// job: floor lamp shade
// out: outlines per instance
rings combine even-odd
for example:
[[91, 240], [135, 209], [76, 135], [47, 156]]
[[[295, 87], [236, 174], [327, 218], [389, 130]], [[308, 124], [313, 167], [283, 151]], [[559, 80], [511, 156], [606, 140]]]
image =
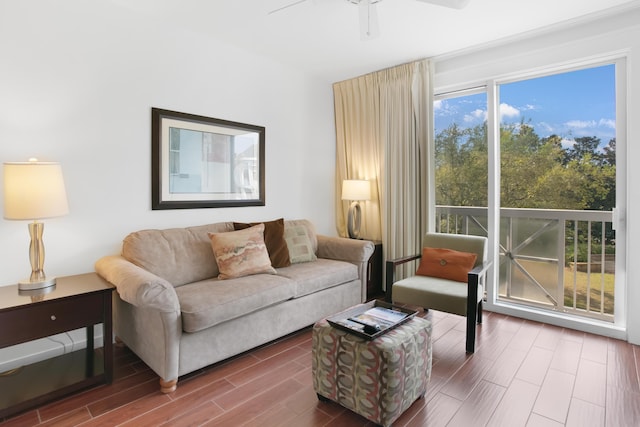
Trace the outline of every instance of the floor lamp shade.
[[355, 239], [359, 238], [361, 219], [361, 209], [359, 201], [370, 200], [370, 182], [367, 180], [344, 180], [342, 187], [342, 200], [351, 200], [352, 202], [349, 208], [348, 215], [348, 222], [347, 227], [349, 237]]
[[37, 220], [66, 215], [69, 211], [61, 166], [57, 163], [49, 162], [39, 162], [35, 159], [28, 162], [18, 162], [4, 163], [4, 218], [10, 220], [33, 220], [29, 225], [31, 240], [29, 253], [32, 270], [30, 278], [19, 283], [19, 288], [24, 290], [44, 288], [55, 284], [55, 279], [46, 278], [43, 268], [44, 262], [44, 247], [42, 239], [44, 224]]

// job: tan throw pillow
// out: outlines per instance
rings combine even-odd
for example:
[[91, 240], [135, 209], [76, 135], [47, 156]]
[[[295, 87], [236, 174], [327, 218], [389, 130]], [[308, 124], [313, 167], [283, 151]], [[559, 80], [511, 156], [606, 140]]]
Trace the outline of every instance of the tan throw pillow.
[[292, 264], [297, 263], [312, 261], [316, 260], [317, 258], [314, 252], [310, 237], [309, 237], [306, 226], [300, 225], [298, 226], [286, 227], [284, 235], [287, 245], [291, 262]]
[[260, 224], [243, 230], [218, 233], [208, 233], [216, 261], [220, 272], [218, 276], [219, 279], [227, 279], [262, 273], [276, 274], [276, 270], [272, 267], [263, 237], [264, 228], [264, 224]]
[[[287, 244], [284, 238], [284, 219], [281, 218], [276, 220], [264, 222], [263, 223], [265, 227], [264, 236], [265, 244], [273, 267], [275, 268], [288, 267], [291, 263]], [[234, 222], [233, 225], [235, 230], [242, 230], [261, 223], [240, 223]]]
[[475, 264], [477, 257], [476, 253], [470, 253], [441, 248], [436, 248], [424, 247], [421, 262], [415, 274], [419, 275], [437, 277], [460, 282], [467, 283], [468, 279], [468, 272], [472, 270]]

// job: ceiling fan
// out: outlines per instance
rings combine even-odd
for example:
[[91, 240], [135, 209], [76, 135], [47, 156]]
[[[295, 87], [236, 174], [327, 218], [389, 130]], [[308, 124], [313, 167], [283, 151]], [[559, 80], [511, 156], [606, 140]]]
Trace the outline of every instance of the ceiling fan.
[[[379, 28], [376, 4], [383, 0], [345, 0], [348, 2], [359, 6], [359, 10], [360, 28], [361, 40], [369, 40], [379, 36]], [[418, 1], [455, 9], [461, 9], [467, 6], [470, 0], [415, 0]], [[268, 14], [272, 14], [308, 1], [309, 0], [297, 0], [268, 12]]]

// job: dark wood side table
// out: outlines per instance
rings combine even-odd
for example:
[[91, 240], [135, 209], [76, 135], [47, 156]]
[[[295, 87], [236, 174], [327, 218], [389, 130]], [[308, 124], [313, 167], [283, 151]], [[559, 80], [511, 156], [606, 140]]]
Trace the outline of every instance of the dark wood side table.
[[[112, 286], [94, 273], [57, 278], [57, 284], [53, 287], [35, 291], [19, 291], [17, 285], [0, 287], [0, 348], [6, 347], [81, 328], [86, 328], [87, 347], [0, 374], [0, 418], [14, 414], [84, 388], [103, 383], [111, 383], [113, 378], [112, 311]], [[102, 349], [94, 349], [94, 325], [101, 323], [103, 327], [104, 345]]]
[[367, 276], [367, 300], [375, 299], [383, 295], [382, 285], [383, 281], [383, 249], [381, 241], [373, 241], [375, 246], [374, 251], [369, 260]]

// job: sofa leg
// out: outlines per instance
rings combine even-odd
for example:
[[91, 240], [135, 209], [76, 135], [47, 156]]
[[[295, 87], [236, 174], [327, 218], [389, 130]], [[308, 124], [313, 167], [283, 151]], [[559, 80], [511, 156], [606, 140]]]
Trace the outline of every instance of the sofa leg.
[[172, 392], [176, 390], [177, 386], [177, 379], [166, 381], [161, 378], [160, 377], [159, 383], [160, 381], [160, 391], [165, 394], [171, 393]]

